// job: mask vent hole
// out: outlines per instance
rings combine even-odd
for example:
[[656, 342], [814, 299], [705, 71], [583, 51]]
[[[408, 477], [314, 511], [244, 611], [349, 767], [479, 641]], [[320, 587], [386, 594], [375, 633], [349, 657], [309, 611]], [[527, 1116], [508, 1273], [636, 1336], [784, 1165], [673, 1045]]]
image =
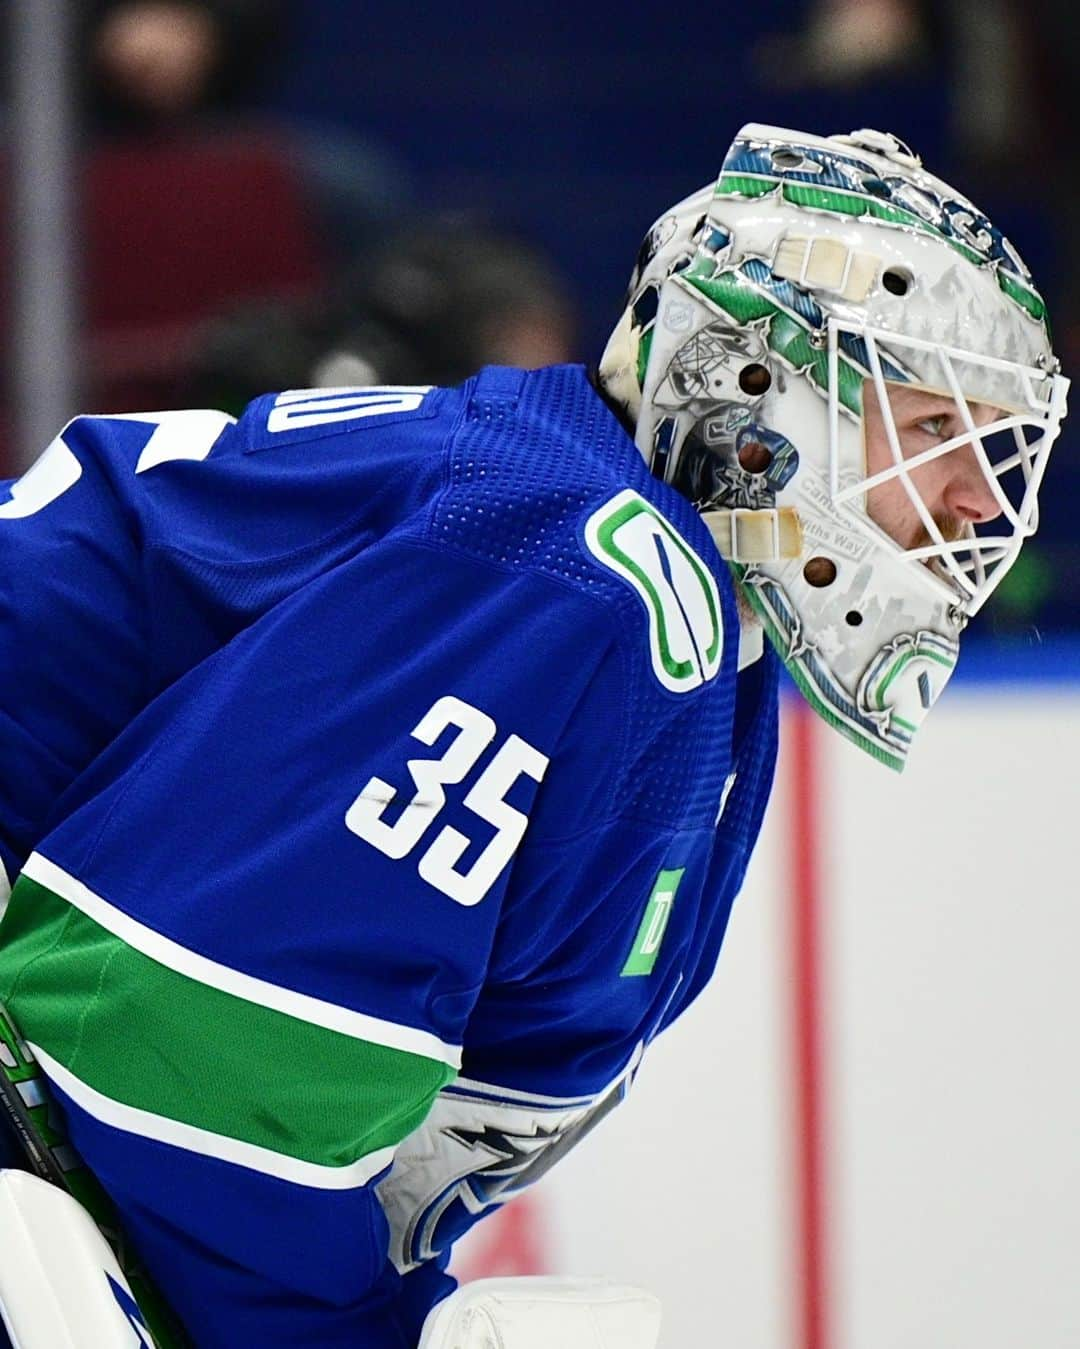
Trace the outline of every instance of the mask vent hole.
[[891, 191], [886, 183], [875, 175], [867, 173], [861, 175], [861, 182], [865, 191], [873, 195], [883, 198], [888, 199]]
[[837, 573], [836, 565], [828, 557], [816, 556], [808, 560], [803, 569], [803, 575], [807, 584], [815, 588], [823, 588], [829, 586], [835, 581]]
[[911, 273], [895, 268], [885, 270], [882, 276], [882, 283], [885, 289], [895, 295], [902, 296], [907, 294], [911, 287], [912, 279]]
[[765, 393], [771, 385], [772, 379], [770, 372], [767, 367], [759, 363], [752, 363], [743, 367], [739, 374], [738, 380], [740, 388], [743, 392], [753, 396], [758, 396]]
[[857, 627], [861, 625], [863, 621], [863, 617], [861, 613], [855, 610], [851, 610], [845, 616], [845, 620], [847, 624], [853, 627]]
[[766, 446], [759, 441], [748, 441], [738, 449], [738, 460], [740, 465], [748, 474], [761, 474], [765, 473], [772, 461], [772, 454]]

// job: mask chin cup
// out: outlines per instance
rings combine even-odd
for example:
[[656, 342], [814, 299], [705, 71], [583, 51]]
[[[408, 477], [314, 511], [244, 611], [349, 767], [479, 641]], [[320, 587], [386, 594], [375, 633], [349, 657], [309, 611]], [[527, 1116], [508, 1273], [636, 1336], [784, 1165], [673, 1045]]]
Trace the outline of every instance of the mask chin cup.
[[921, 632], [916, 634], [905, 634], [882, 648], [861, 679], [857, 693], [857, 706], [866, 717], [878, 723], [882, 739], [894, 748], [905, 752], [920, 724], [940, 694], [955, 666], [958, 646], [935, 633]]

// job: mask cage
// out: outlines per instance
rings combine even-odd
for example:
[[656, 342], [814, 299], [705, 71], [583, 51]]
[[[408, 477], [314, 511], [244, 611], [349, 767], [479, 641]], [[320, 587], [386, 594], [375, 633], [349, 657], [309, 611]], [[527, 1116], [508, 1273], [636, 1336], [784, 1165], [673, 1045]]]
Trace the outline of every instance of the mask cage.
[[[829, 479], [833, 502], [856, 507], [866, 527], [914, 568], [922, 581], [931, 575], [948, 588], [952, 600], [969, 617], [979, 610], [1005, 575], [1038, 524], [1038, 493], [1051, 449], [1066, 410], [1067, 378], [1034, 367], [828, 318], [829, 407]], [[881, 412], [892, 463], [870, 475], [864, 466], [861, 478], [843, 470], [840, 449], [840, 418], [851, 410], [842, 406], [838, 367], [841, 352], [853, 339], [862, 345]], [[984, 522], [962, 521], [947, 537], [920, 489], [918, 471], [949, 454], [972, 453], [997, 516]], [[885, 364], [894, 369], [899, 360], [913, 375], [912, 384], [950, 400], [962, 430], [932, 446], [904, 457], [889, 390], [908, 387], [884, 376]], [[901, 483], [918, 525], [916, 542], [909, 547], [895, 541], [867, 513], [867, 498], [873, 488], [895, 481]], [[1001, 413], [991, 421], [977, 426], [969, 404], [991, 404]]]

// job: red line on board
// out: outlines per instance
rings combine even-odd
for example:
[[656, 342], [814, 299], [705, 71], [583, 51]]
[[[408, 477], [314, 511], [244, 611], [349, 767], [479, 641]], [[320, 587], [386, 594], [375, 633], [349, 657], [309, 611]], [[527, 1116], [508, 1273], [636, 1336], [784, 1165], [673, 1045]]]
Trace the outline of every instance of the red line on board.
[[527, 1193], [517, 1197], [485, 1218], [479, 1228], [467, 1234], [464, 1254], [450, 1268], [461, 1284], [480, 1278], [503, 1276], [543, 1275], [550, 1272], [551, 1264], [549, 1257], [543, 1196]]
[[816, 713], [800, 699], [788, 703], [787, 727], [790, 747], [789, 796], [789, 836], [792, 841], [790, 903], [792, 977], [790, 1010], [794, 1051], [795, 1091], [795, 1171], [796, 1193], [797, 1346], [801, 1349], [830, 1349], [824, 1160], [821, 908], [823, 891], [819, 804], [824, 787], [818, 750]]

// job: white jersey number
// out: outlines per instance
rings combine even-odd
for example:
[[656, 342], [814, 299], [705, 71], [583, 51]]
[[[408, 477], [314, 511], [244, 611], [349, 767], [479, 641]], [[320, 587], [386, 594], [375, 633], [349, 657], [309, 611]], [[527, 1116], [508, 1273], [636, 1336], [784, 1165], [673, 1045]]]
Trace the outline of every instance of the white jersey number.
[[[371, 778], [346, 812], [345, 823], [350, 831], [396, 861], [406, 857], [430, 829], [446, 802], [444, 787], [462, 782], [498, 735], [495, 723], [486, 713], [449, 694], [436, 702], [410, 734], [429, 747], [451, 726], [458, 731], [439, 759], [409, 759], [406, 763], [416, 791], [392, 825], [381, 818], [398, 793], [380, 777]], [[456, 866], [471, 841], [457, 829], [444, 825], [417, 862], [420, 877], [461, 905], [473, 906], [482, 900], [514, 854], [527, 827], [528, 816], [506, 803], [505, 796], [522, 774], [540, 783], [550, 760], [515, 734], [508, 737], [464, 797], [463, 806], [496, 829], [494, 836], [466, 872]]]
[[267, 420], [267, 431], [276, 433], [368, 418], [417, 411], [432, 386], [360, 386], [286, 391], [278, 396]]
[[12, 484], [10, 499], [0, 505], [0, 519], [24, 519], [37, 513], [62, 495], [78, 481], [82, 473], [82, 465], [61, 438], [57, 437], [23, 476]]
[[[223, 430], [235, 420], [227, 414], [211, 410], [179, 410], [170, 412], [135, 414], [117, 414], [92, 420], [120, 420], [152, 424], [155, 428], [140, 452], [134, 471], [138, 475], [159, 464], [179, 459], [200, 461], [206, 458]], [[81, 463], [64, 439], [64, 431], [51, 443], [24, 475], [10, 486], [10, 498], [0, 504], [0, 519], [24, 519], [35, 515], [62, 496], [80, 480], [83, 471]]]

